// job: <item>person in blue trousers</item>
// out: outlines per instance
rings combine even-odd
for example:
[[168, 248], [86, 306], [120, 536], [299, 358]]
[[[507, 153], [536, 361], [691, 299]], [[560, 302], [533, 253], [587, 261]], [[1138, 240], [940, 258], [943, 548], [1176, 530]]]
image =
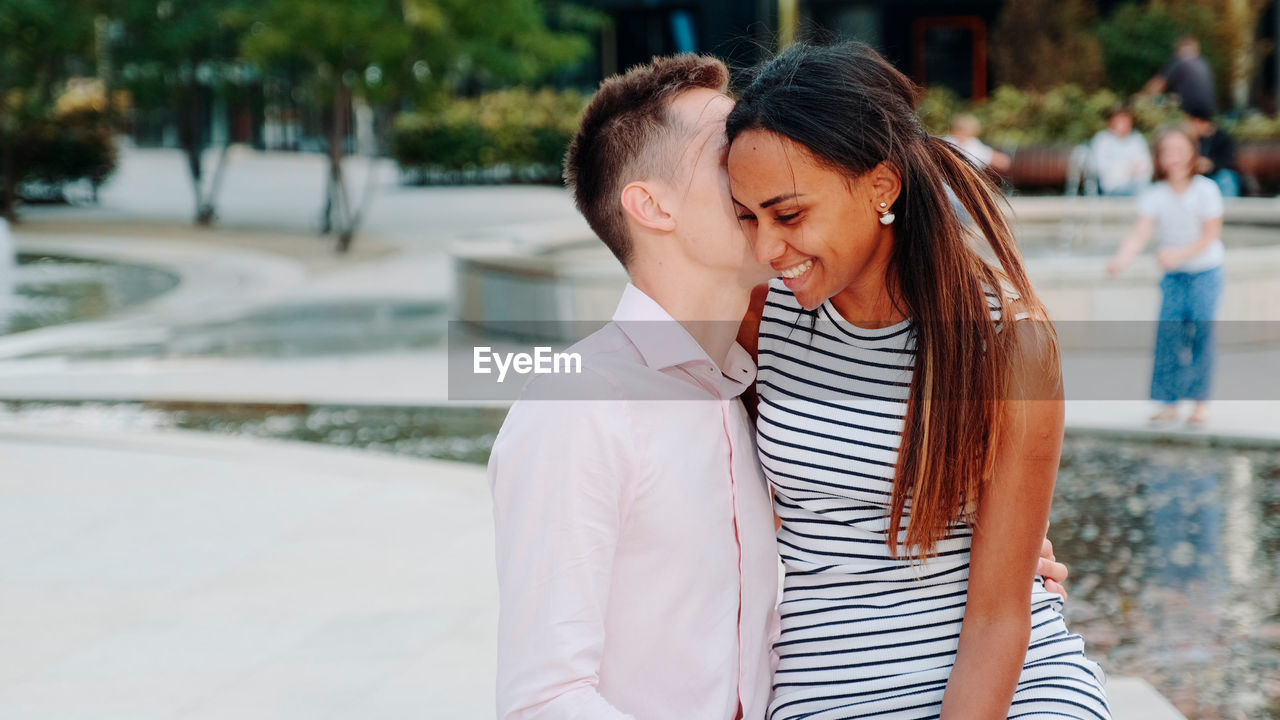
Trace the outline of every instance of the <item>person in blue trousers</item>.
[[1106, 268], [1111, 276], [1119, 275], [1155, 236], [1157, 244], [1156, 260], [1165, 272], [1161, 282], [1163, 300], [1157, 329], [1151, 398], [1163, 405], [1151, 418], [1153, 424], [1166, 424], [1178, 421], [1178, 402], [1191, 399], [1195, 405], [1187, 424], [1197, 428], [1208, 420], [1208, 407], [1215, 356], [1214, 322], [1222, 292], [1224, 247], [1221, 237], [1224, 205], [1217, 183], [1195, 172], [1199, 147], [1191, 131], [1179, 128], [1162, 131], [1156, 143], [1158, 181], [1139, 198], [1139, 218]]

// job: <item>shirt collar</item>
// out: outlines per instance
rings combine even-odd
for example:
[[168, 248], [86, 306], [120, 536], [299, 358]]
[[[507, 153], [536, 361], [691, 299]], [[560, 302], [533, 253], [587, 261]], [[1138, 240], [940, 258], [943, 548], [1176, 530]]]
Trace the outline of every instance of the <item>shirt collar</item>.
[[656, 301], [629, 282], [612, 319], [636, 347], [648, 367], [659, 371], [675, 367], [681, 367], [697, 375], [700, 369], [703, 373], [702, 380], [710, 380], [722, 397], [733, 397], [742, 393], [755, 378], [755, 364], [745, 350], [736, 342], [731, 347], [726, 361], [727, 367], [722, 369], [710, 358], [700, 344]]

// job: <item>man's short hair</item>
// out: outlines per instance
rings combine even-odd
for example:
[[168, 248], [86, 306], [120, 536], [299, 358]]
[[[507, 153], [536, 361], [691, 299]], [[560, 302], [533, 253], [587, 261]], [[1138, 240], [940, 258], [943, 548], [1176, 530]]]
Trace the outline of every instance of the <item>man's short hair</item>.
[[634, 181], [671, 175], [680, 156], [673, 148], [661, 146], [673, 134], [693, 130], [677, 127], [669, 112], [671, 102], [681, 92], [701, 87], [727, 93], [730, 73], [723, 62], [713, 57], [693, 54], [683, 54], [669, 57], [655, 57], [650, 63], [631, 68], [626, 73], [605, 79], [587, 107], [578, 132], [569, 147], [564, 160], [564, 179], [573, 196], [577, 207], [592, 228], [625, 267], [634, 253], [620, 196], [622, 188]]

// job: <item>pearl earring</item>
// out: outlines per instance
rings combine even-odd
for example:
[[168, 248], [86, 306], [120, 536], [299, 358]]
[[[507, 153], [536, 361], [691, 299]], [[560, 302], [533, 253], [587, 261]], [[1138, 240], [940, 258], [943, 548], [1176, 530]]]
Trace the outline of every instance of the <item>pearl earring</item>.
[[882, 225], [887, 226], [893, 223], [896, 218], [895, 214], [886, 210], [887, 206], [887, 202], [880, 202], [881, 213], [879, 221]]

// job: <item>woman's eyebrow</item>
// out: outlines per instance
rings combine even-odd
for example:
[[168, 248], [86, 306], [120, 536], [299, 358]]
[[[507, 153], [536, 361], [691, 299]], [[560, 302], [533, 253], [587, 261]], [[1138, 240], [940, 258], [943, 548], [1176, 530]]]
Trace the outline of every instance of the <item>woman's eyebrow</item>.
[[802, 197], [802, 194], [793, 192], [787, 194], [779, 195], [772, 198], [761, 203], [761, 208], [767, 208], [782, 201]]

